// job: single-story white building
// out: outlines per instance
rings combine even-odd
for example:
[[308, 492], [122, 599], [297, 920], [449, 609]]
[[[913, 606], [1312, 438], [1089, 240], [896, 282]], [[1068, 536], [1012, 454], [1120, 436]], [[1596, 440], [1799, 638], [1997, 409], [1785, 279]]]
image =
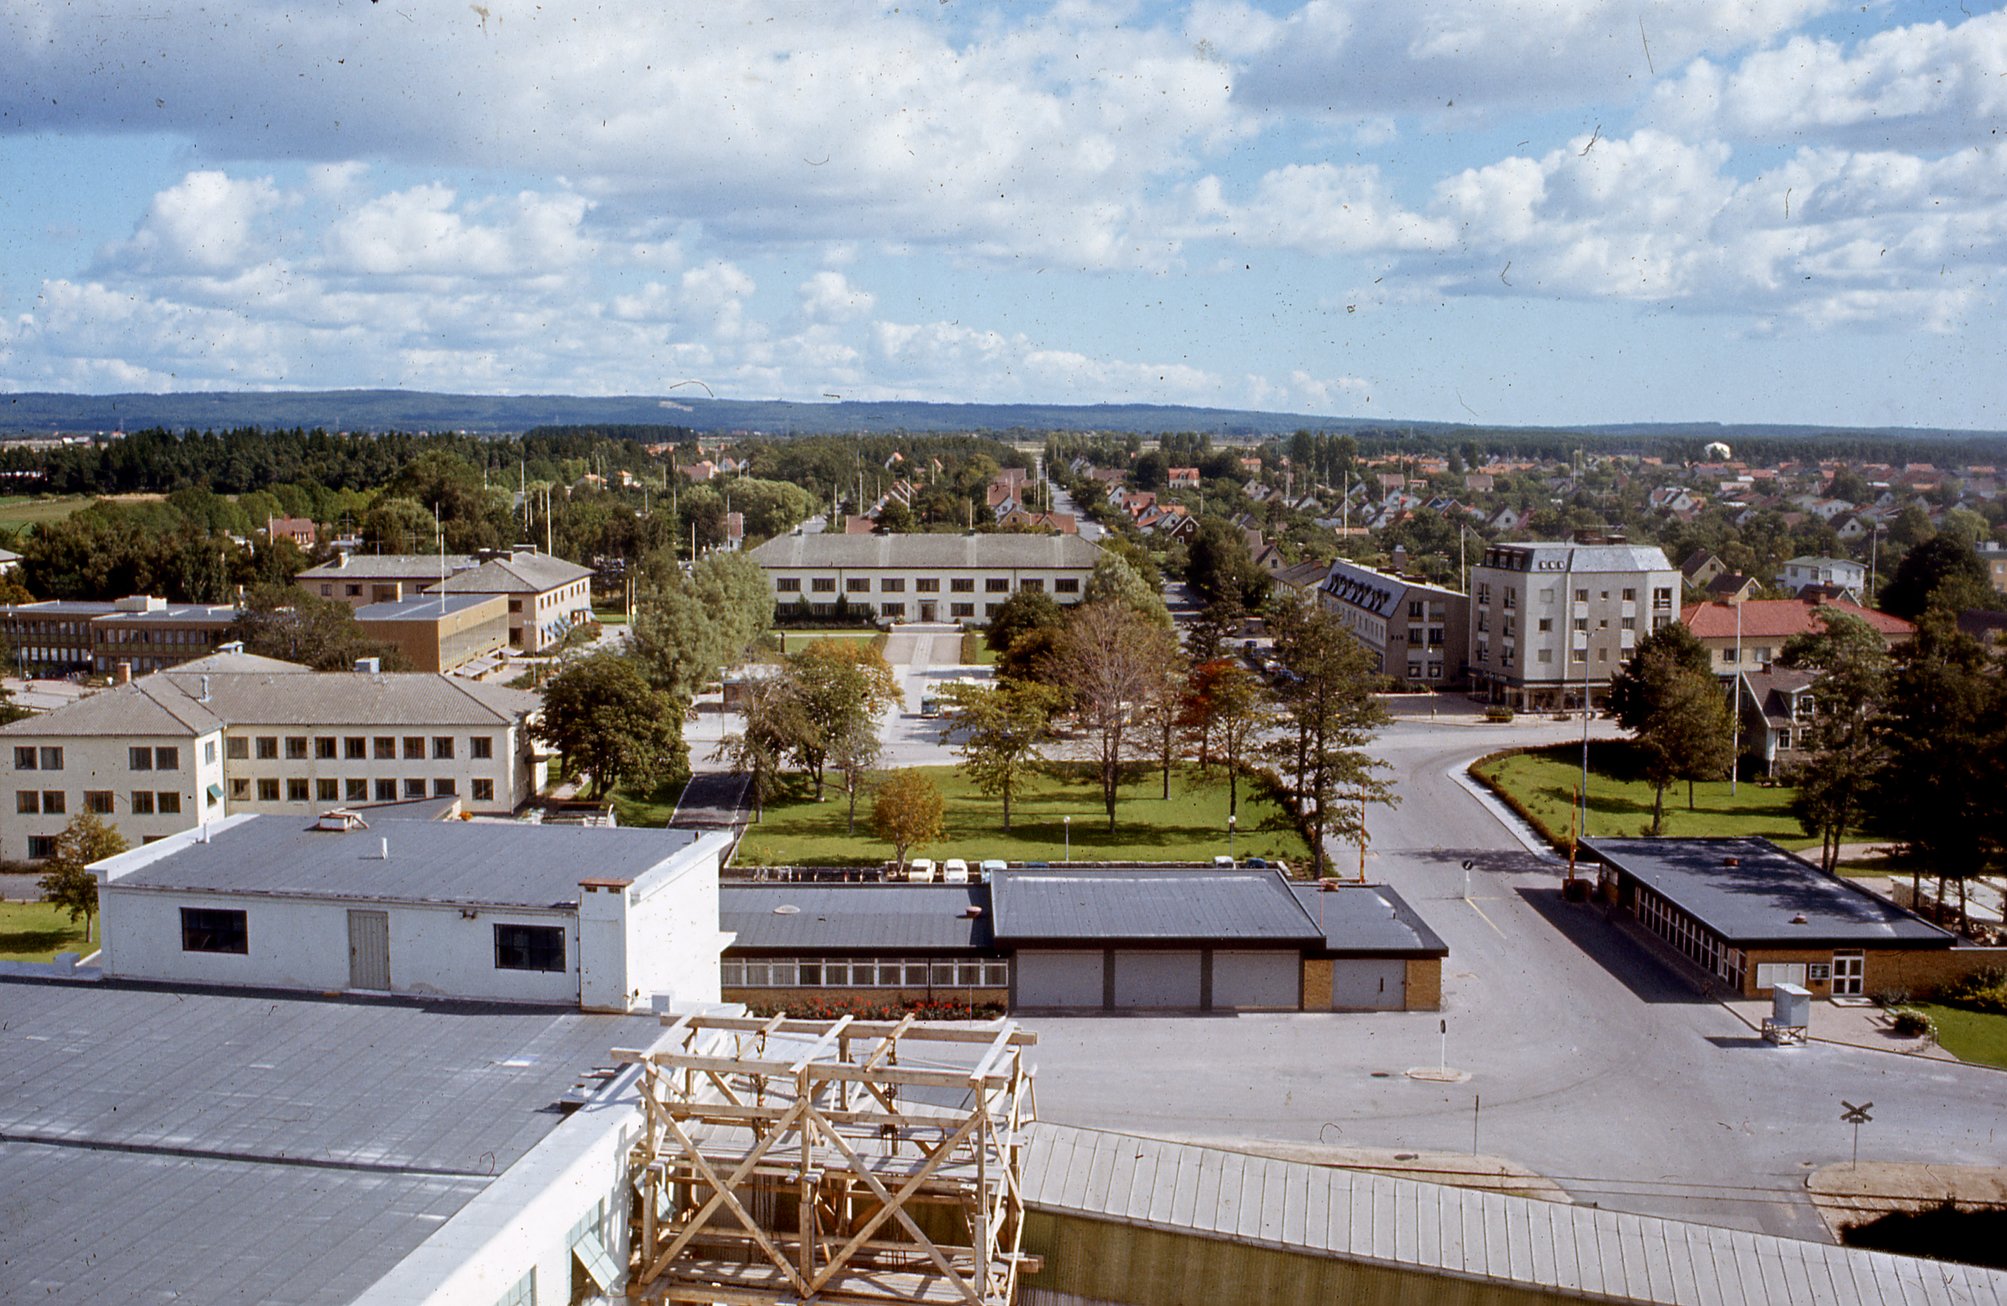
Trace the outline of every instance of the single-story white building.
[[316, 820], [270, 815], [233, 816], [106, 859], [92, 867], [100, 882], [102, 972], [106, 978], [321, 991], [341, 990], [564, 1004], [594, 1011], [639, 1011], [661, 996], [686, 1005], [719, 1001], [718, 865], [730, 839], [723, 833], [461, 821], [429, 822], [336, 811]]

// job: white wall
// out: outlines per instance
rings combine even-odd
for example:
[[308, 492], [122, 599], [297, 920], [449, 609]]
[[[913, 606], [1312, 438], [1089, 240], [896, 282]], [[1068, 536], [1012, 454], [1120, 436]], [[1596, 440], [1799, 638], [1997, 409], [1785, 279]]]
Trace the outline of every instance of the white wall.
[[[405, 779], [423, 780], [427, 798], [433, 797], [435, 779], [451, 779], [464, 810], [478, 814], [509, 815], [531, 797], [519, 730], [509, 726], [434, 725], [314, 727], [243, 724], [228, 727], [229, 737], [243, 741], [248, 757], [227, 759], [223, 768], [229, 811], [316, 815], [333, 807], [376, 801], [375, 782], [382, 778], [396, 782], [398, 799], [403, 801]], [[472, 782], [479, 777], [494, 781], [494, 801], [475, 802]], [[307, 801], [287, 801], [287, 779], [304, 779], [309, 787]], [[264, 802], [257, 797], [260, 778], [278, 781], [280, 800]], [[394, 737], [398, 758], [375, 758], [377, 736]], [[306, 738], [308, 757], [285, 758], [286, 738]], [[407, 736], [424, 739], [424, 757], [404, 758], [402, 747]], [[345, 742], [352, 737], [364, 738], [367, 758], [347, 759]], [[315, 738], [334, 738], [336, 758], [314, 757]], [[370, 795], [361, 801], [346, 797], [349, 779], [364, 779]], [[339, 794], [332, 801], [316, 798], [319, 779], [334, 779]], [[279, 758], [261, 759], [256, 756], [259, 738], [275, 739]], [[471, 740], [477, 737], [491, 740], [491, 758], [472, 758]], [[452, 758], [432, 757], [435, 736], [453, 740]], [[230, 781], [246, 780], [248, 797], [238, 797]]]
[[[206, 788], [211, 784], [222, 785], [220, 736], [214, 732], [205, 735], [77, 736], [58, 733], [0, 735], [0, 773], [6, 776], [5, 792], [0, 794], [0, 857], [27, 861], [30, 836], [58, 836], [73, 817], [85, 809], [85, 791], [108, 790], [113, 794], [113, 811], [104, 818], [134, 846], [196, 826], [206, 812], [211, 820], [223, 814], [223, 806], [207, 807]], [[19, 771], [14, 768], [15, 746], [61, 747], [65, 754], [61, 771]], [[136, 772], [130, 768], [129, 749], [134, 746], [177, 748], [179, 765], [175, 770]], [[41, 791], [60, 790], [65, 794], [64, 811], [58, 815], [18, 813], [17, 792], [26, 789]], [[180, 813], [135, 815], [130, 798], [134, 790], [176, 793], [180, 798]], [[219, 762], [204, 763], [204, 745], [215, 743]]]
[[730, 836], [709, 832], [626, 886], [585, 883], [581, 889], [579, 919], [582, 964], [580, 1002], [590, 1010], [639, 1010], [647, 1008], [654, 994], [669, 994], [679, 1008], [719, 1001], [719, 957], [725, 937], [718, 928], [718, 866]]

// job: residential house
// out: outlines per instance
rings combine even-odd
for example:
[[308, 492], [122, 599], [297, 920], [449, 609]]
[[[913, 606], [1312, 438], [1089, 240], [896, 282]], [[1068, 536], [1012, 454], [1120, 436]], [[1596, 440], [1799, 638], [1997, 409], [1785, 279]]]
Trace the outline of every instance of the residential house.
[[1742, 756], [1762, 759], [1765, 775], [1776, 776], [1788, 772], [1808, 749], [1815, 710], [1812, 687], [1821, 673], [1815, 669], [1774, 667], [1743, 671], [1734, 678], [1736, 695], [1735, 706], [1740, 722]]
[[1780, 585], [1795, 595], [1811, 586], [1831, 586], [1848, 593], [1857, 601], [1861, 598], [1867, 579], [1867, 566], [1847, 559], [1799, 555], [1786, 561], [1778, 577]]
[[1200, 470], [1196, 467], [1170, 467], [1167, 472], [1167, 484], [1172, 488], [1198, 488], [1201, 482]]
[[266, 533], [269, 540], [288, 539], [304, 551], [311, 551], [317, 544], [317, 527], [313, 519], [294, 517], [274, 517], [267, 520]]
[[1822, 601], [1799, 598], [1780, 600], [1749, 600], [1736, 604], [1710, 602], [1689, 608], [1683, 618], [1696, 639], [1706, 648], [1719, 675], [1728, 676], [1738, 671], [1761, 670], [1782, 654], [1785, 643], [1796, 636], [1814, 633], [1824, 628], [1823, 610], [1830, 608], [1858, 618], [1882, 635], [1892, 646], [1905, 642], [1914, 634], [1914, 625], [1902, 619], [1864, 607], [1843, 598]]

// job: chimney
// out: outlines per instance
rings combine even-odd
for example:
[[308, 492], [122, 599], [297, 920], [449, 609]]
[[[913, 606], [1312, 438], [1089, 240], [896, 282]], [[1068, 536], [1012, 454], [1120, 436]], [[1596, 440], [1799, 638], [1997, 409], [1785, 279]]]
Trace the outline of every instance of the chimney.
[[115, 682], [120, 685], [130, 684], [132, 680], [132, 665], [130, 660], [120, 660], [116, 665]]
[[200, 675], [201, 692], [198, 701], [207, 704], [210, 700], [210, 677], [207, 673]]
[[381, 838], [380, 843], [380, 851], [379, 860], [389, 860], [388, 843], [387, 836]]

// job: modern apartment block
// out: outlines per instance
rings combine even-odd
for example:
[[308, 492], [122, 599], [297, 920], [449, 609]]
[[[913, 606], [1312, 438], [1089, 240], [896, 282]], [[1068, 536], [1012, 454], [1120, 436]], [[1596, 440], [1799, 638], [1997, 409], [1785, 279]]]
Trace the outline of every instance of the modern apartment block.
[[1427, 689], [1461, 684], [1464, 679], [1470, 616], [1469, 596], [1413, 577], [1380, 571], [1340, 559], [1333, 562], [1316, 591], [1318, 603], [1336, 614], [1353, 636], [1378, 658], [1378, 670], [1405, 689]]
[[58, 676], [73, 673], [114, 674], [123, 662], [137, 675], [207, 656], [228, 639], [239, 612], [229, 605], [173, 604], [158, 597], [134, 596], [113, 601], [53, 600], [0, 607], [0, 629], [12, 650], [12, 670], [26, 676]]
[[1659, 547], [1615, 543], [1505, 543], [1488, 546], [1482, 561], [1472, 569], [1468, 669], [1473, 689], [1489, 701], [1527, 709], [1555, 709], [1602, 701], [1612, 677], [1646, 634], [1680, 618], [1681, 575]]
[[748, 553], [768, 572], [780, 615], [806, 611], [818, 616], [833, 616], [839, 607], [891, 621], [984, 623], [1018, 590], [1043, 590], [1063, 606], [1079, 602], [1101, 551], [1076, 535], [998, 534], [921, 534], [868, 535], [792, 534], [768, 541]]
[[425, 673], [314, 672], [299, 665], [228, 652], [91, 695], [56, 711], [0, 727], [0, 757], [10, 794], [0, 798], [0, 858], [37, 860], [50, 855], [55, 838], [78, 811], [102, 815], [135, 846], [232, 814], [255, 811], [310, 816], [344, 805], [452, 797], [471, 813], [510, 815], [536, 792], [544, 776], [530, 736], [541, 700], [525, 692]]

